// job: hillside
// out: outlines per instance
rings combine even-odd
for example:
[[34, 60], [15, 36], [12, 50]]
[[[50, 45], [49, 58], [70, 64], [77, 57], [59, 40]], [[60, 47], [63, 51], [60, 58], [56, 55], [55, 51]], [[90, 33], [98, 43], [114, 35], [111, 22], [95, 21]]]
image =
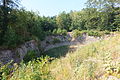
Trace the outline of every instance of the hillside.
[[[65, 56], [53, 59], [53, 58], [48, 57], [42, 58], [42, 57], [36, 61], [31, 61], [27, 64], [22, 63], [20, 67], [12, 73], [12, 77], [10, 77], [10, 75], [8, 80], [118, 80], [120, 77], [120, 69], [119, 64], [120, 54], [120, 43], [119, 45], [120, 39], [120, 34], [118, 34], [114, 37], [112, 37], [105, 39], [107, 40], [103, 40], [89, 44], [86, 45], [77, 49], [75, 52], [68, 53], [67, 52]], [[61, 50], [65, 48], [60, 48]], [[15, 65], [16, 67], [18, 66], [16, 65]], [[51, 60], [52, 58], [52, 62]]]

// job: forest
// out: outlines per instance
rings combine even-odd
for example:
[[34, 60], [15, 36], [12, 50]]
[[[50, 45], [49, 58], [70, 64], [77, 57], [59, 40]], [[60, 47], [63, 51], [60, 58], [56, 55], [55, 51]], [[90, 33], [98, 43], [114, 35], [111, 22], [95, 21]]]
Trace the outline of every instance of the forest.
[[119, 0], [88, 0], [86, 4], [87, 4], [87, 8], [85, 8], [80, 11], [72, 11], [68, 13], [67, 13], [64, 11], [58, 15], [56, 16], [51, 17], [39, 16], [40, 15], [34, 12], [28, 11], [27, 11], [23, 8], [19, 8], [20, 2], [19, 0], [6, 0], [6, 2], [4, 2], [0, 1], [0, 46], [9, 47], [14, 47], [18, 45], [27, 41], [32, 40], [30, 39], [44, 40], [44, 37], [49, 34], [63, 34], [63, 33], [72, 31], [76, 29], [81, 31], [84, 30], [88, 30], [107, 31], [119, 31], [120, 29], [120, 4], [119, 6], [120, 2]]
[[[21, 4], [21, 0], [0, 0], [0, 50], [5, 49], [13, 49], [26, 42], [32, 40], [34, 40], [38, 42], [44, 41], [47, 36], [65, 35], [69, 32], [75, 32], [74, 37], [78, 37], [79, 36], [83, 33], [85, 32], [89, 35], [95, 36], [99, 37], [103, 35], [103, 34], [118, 33], [120, 32], [120, 0], [88, 0], [86, 3], [86, 7], [79, 11], [72, 10], [69, 12], [64, 11], [54, 16], [40, 16], [39, 13], [33, 11], [29, 11], [24, 8]], [[23, 62], [19, 64], [21, 66], [15, 65], [15, 69], [12, 69], [12, 73], [11, 71], [8, 67], [4, 66], [0, 71], [0, 80], [114, 80], [112, 79], [100, 79], [96, 78], [97, 72], [99, 75], [101, 67], [100, 69], [99, 67], [104, 65], [102, 64], [108, 64], [113, 62], [111, 62], [115, 53], [116, 56], [120, 56], [120, 55], [116, 53], [120, 53], [118, 45], [120, 40], [119, 38], [115, 37], [107, 41], [103, 41], [96, 43], [94, 43], [82, 48], [77, 51], [71, 52], [75, 54], [70, 54], [70, 55], [64, 58], [56, 59], [52, 61], [51, 60], [50, 56], [46, 56], [42, 55], [39, 59], [30, 61], [31, 62], [25, 63]], [[120, 79], [120, 73], [119, 75], [120, 69], [119, 64], [116, 64], [114, 69], [114, 66], [111, 67], [111, 63], [109, 66], [109, 73], [104, 75], [111, 75], [116, 76]], [[93, 59], [93, 62], [91, 61], [86, 61], [88, 58]], [[111, 47], [112, 46], [116, 49], [112, 51], [111, 52]], [[65, 45], [60, 49], [67, 49]], [[114, 70], [115, 69], [119, 70], [117, 74]], [[97, 62], [100, 58], [103, 62]], [[110, 43], [110, 41], [111, 41], [116, 43]], [[57, 65], [61, 67], [58, 69]], [[95, 59], [96, 62], [94, 62]], [[51, 71], [54, 70], [53, 72]]]

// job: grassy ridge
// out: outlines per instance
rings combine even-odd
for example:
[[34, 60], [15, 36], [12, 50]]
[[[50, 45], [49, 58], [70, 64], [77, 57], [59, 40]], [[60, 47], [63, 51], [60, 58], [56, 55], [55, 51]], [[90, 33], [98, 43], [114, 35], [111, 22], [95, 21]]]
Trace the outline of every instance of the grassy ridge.
[[[35, 61], [36, 60], [31, 61], [27, 64], [22, 63], [20, 67], [19, 67], [13, 72], [12, 76], [7, 76], [8, 80], [107, 80], [105, 79], [111, 75], [114, 76], [118, 78], [120, 78], [120, 66], [119, 62], [120, 56], [120, 35], [115, 36], [117, 37], [112, 37], [105, 40], [93, 43], [82, 47], [76, 51], [72, 53], [67, 53], [64, 57], [60, 57], [56, 59], [49, 63], [50, 57], [42, 58], [39, 59]], [[63, 50], [64, 50], [64, 47], [60, 49]], [[57, 48], [55, 52], [56, 54], [57, 50]], [[58, 52], [60, 51], [59, 49]], [[54, 55], [54, 50], [53, 53]]]

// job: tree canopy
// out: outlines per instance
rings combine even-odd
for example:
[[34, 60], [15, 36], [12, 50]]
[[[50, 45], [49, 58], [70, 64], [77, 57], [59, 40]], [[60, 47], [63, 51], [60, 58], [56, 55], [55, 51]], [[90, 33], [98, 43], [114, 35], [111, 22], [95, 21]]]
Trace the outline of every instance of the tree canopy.
[[41, 16], [35, 12], [29, 11], [24, 10], [26, 9], [20, 8], [19, 9], [20, 1], [21, 0], [0, 0], [0, 45], [11, 46], [11, 45], [14, 46], [18, 45], [26, 41], [33, 39], [39, 40], [43, 40], [46, 35], [58, 34], [59, 32], [59, 34], [63, 33], [67, 31], [72, 31], [76, 29], [81, 30], [97, 30], [102, 31], [106, 30], [111, 31], [119, 31], [120, 29], [120, 1], [118, 0], [88, 0], [86, 4], [87, 7], [85, 8], [80, 11], [71, 11], [68, 13], [64, 11], [56, 16], [49, 17]]

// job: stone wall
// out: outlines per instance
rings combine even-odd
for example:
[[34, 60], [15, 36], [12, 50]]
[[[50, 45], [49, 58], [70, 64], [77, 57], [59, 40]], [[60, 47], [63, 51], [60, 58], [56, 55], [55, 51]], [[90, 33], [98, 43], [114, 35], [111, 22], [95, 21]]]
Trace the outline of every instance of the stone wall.
[[0, 50], [0, 63], [5, 64], [11, 61], [12, 60], [14, 61], [12, 62], [18, 63], [22, 60], [23, 60], [24, 57], [29, 51], [34, 50], [38, 53], [40, 53], [36, 42], [34, 40], [30, 40], [32, 41], [27, 42], [24, 44], [15, 49], [11, 50]]

